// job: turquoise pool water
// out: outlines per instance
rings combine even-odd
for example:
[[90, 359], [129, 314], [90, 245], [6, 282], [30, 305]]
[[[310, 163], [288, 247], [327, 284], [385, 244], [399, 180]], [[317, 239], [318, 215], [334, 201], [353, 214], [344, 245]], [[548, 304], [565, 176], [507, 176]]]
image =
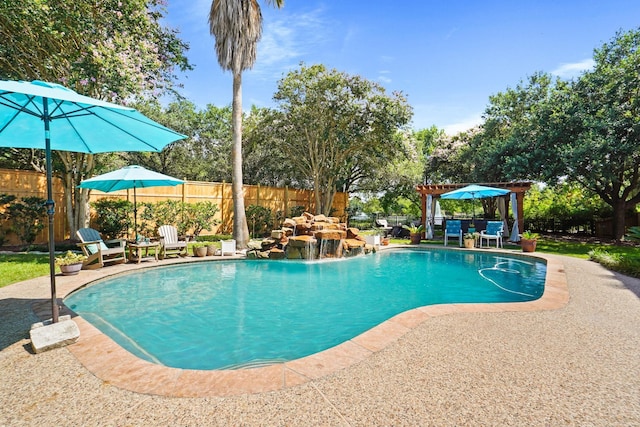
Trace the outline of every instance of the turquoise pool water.
[[138, 357], [163, 365], [188, 369], [226, 369], [292, 360], [327, 349], [352, 338], [401, 312], [421, 306], [446, 303], [499, 302], [531, 301], [540, 297], [544, 289], [546, 263], [528, 258], [511, 257], [488, 253], [441, 250], [404, 250], [387, 251], [363, 257], [327, 262], [267, 261], [244, 261], [204, 262], [153, 268], [100, 281], [65, 298], [65, 304]]

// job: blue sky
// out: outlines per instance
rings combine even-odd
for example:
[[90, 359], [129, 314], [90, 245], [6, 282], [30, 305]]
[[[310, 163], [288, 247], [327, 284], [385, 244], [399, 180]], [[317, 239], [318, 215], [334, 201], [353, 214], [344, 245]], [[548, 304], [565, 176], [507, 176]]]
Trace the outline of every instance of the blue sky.
[[[403, 91], [414, 109], [413, 129], [421, 129], [435, 125], [451, 133], [467, 129], [478, 123], [491, 95], [502, 92], [538, 70], [569, 78], [590, 67], [594, 49], [611, 40], [618, 30], [628, 31], [640, 26], [640, 0], [531, 1], [462, 1], [402, 0], [398, 1], [362, 0], [285, 0], [284, 8], [278, 10], [259, 0], [263, 14], [263, 34], [254, 68], [243, 74], [243, 106], [246, 111], [252, 106], [274, 107], [272, 97], [281, 78], [304, 62], [309, 65], [317, 63], [378, 82], [389, 91]], [[182, 94], [202, 108], [209, 104], [220, 106], [230, 105], [232, 96], [232, 78], [230, 73], [221, 71], [215, 56], [214, 41], [208, 30], [209, 0], [169, 0], [167, 24], [179, 30], [181, 38], [190, 44], [188, 57], [196, 69], [181, 76]]]

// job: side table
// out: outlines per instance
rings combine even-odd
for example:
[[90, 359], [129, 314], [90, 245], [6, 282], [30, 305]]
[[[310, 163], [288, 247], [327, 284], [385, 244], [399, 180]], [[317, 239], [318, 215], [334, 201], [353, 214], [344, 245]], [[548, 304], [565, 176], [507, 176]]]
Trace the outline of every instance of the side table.
[[[147, 258], [154, 257], [156, 262], [158, 259], [158, 255], [160, 244], [159, 242], [136, 242], [132, 243], [126, 243], [129, 250], [129, 261], [135, 261], [139, 264], [143, 258]], [[149, 248], [155, 248], [153, 256], [149, 254]], [[143, 248], [145, 252], [144, 257], [142, 254]]]

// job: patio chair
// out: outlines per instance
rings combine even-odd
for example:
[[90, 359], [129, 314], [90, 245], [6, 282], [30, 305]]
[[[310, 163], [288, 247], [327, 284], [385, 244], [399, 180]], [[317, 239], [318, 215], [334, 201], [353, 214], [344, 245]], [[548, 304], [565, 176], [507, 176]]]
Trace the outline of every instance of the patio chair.
[[449, 237], [453, 237], [458, 238], [459, 242], [459, 246], [462, 247], [462, 229], [461, 220], [446, 220], [444, 234], [444, 246], [447, 246]]
[[177, 228], [172, 225], [163, 225], [158, 228], [158, 230], [160, 245], [160, 258], [163, 259], [169, 255], [187, 256], [188, 237], [183, 240], [179, 239]]
[[486, 230], [482, 230], [480, 234], [480, 247], [483, 247], [483, 240], [487, 240], [487, 247], [490, 247], [490, 241], [495, 239], [496, 243], [496, 248], [503, 247], [503, 229], [504, 225], [502, 221], [487, 221]]
[[[120, 239], [107, 241], [104, 241], [97, 230], [90, 228], [80, 228], [76, 233], [81, 242], [77, 244], [80, 247], [83, 253], [87, 258], [83, 263], [83, 269], [94, 269], [101, 268], [108, 263], [122, 263], [126, 262], [126, 245], [125, 240]], [[118, 244], [114, 247], [109, 247], [108, 244]]]
[[224, 256], [225, 254], [234, 255], [236, 254], [236, 241], [233, 239], [229, 240], [225, 240], [221, 241], [221, 255]]
[[389, 226], [388, 221], [385, 219], [376, 219], [375, 222], [376, 226], [381, 229], [384, 233], [384, 237], [387, 237], [391, 232], [393, 228], [394, 227]]

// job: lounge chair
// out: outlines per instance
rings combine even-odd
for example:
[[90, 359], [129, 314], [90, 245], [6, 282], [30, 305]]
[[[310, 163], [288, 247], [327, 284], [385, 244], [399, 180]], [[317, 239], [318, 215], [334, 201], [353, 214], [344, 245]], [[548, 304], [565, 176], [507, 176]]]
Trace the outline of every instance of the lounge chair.
[[187, 256], [187, 251], [188, 239], [181, 240], [178, 235], [177, 227], [170, 225], [163, 225], [158, 228], [158, 230], [160, 245], [160, 258], [163, 259], [169, 255]]
[[482, 230], [480, 234], [480, 247], [483, 247], [483, 240], [487, 240], [487, 247], [490, 247], [490, 241], [495, 239], [496, 243], [496, 248], [503, 247], [503, 228], [504, 226], [502, 221], [488, 221], [487, 223], [486, 230]]
[[230, 240], [225, 240], [221, 241], [221, 255], [224, 256], [225, 254], [234, 255], [235, 255], [236, 251], [236, 241], [232, 239]]
[[[83, 269], [94, 269], [101, 268], [108, 263], [122, 263], [126, 262], [126, 245], [125, 240], [120, 239], [116, 240], [104, 241], [97, 230], [90, 228], [80, 228], [76, 233], [81, 242], [77, 244], [81, 249], [83, 253], [87, 258], [83, 263]], [[110, 247], [106, 244], [118, 244], [114, 247]]]
[[391, 232], [393, 228], [394, 227], [392, 227], [388, 225], [388, 221], [384, 219], [376, 219], [375, 222], [376, 226], [384, 232], [384, 237], [387, 237]]
[[462, 247], [462, 229], [461, 220], [446, 220], [444, 234], [444, 246], [447, 246], [449, 237], [453, 237], [458, 238], [459, 242], [459, 246]]

